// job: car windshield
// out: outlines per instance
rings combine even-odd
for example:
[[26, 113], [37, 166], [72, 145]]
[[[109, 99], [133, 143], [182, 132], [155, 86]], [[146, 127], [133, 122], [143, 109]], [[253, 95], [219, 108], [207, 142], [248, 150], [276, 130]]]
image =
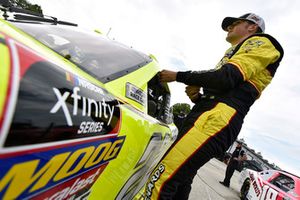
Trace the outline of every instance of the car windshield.
[[295, 183], [293, 179], [292, 178], [285, 175], [283, 174], [281, 174], [275, 178], [272, 181], [271, 179], [271, 183], [282, 190], [286, 192], [293, 191], [295, 187]]
[[36, 24], [20, 23], [13, 23], [18, 27], [61, 55], [74, 63], [85, 71], [104, 83], [115, 79], [139, 68], [145, 65], [152, 60], [148, 56], [119, 43], [103, 37], [97, 33], [93, 32], [88, 32], [75, 27], [68, 26]]

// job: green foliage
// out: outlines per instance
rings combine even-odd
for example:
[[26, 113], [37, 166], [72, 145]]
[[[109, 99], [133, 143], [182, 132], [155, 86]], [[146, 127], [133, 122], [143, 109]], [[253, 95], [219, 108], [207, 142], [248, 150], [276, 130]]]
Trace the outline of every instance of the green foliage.
[[185, 113], [183, 114], [187, 114], [189, 113], [191, 109], [189, 104], [185, 103], [177, 103], [172, 106], [173, 110], [173, 114], [174, 116], [179, 114], [181, 112]]
[[17, 7], [23, 8], [23, 9], [31, 11], [37, 13], [43, 14], [41, 6], [40, 6], [36, 4], [32, 4], [30, 3], [26, 0], [9, 0], [9, 2], [13, 5]]

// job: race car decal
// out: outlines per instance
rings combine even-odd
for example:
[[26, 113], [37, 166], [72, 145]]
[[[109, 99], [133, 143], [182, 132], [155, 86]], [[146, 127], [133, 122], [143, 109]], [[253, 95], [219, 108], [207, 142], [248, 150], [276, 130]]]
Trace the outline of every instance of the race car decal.
[[272, 188], [267, 185], [264, 185], [263, 188], [263, 193], [261, 197], [262, 199], [267, 200], [276, 200], [278, 195], [278, 192]]
[[[161, 156], [162, 156], [161, 151], [167, 143], [173, 140], [168, 132], [167, 134], [166, 132], [164, 138], [162, 133], [153, 133], [143, 153], [143, 154], [137, 163], [134, 168], [135, 168], [136, 172], [130, 177], [119, 192], [116, 198], [117, 199], [134, 199], [135, 195], [140, 191], [147, 181], [149, 176], [154, 168], [156, 163], [160, 160]], [[160, 174], [164, 170], [164, 166], [160, 165], [157, 170], [155, 174], [155, 176], [160, 176]], [[156, 177], [152, 178], [153, 179]]]
[[7, 71], [5, 79], [0, 79], [5, 81], [6, 97], [1, 100], [0, 143], [0, 199], [77, 199], [87, 197], [91, 187], [109, 163], [118, 156], [125, 140], [125, 136], [117, 137], [120, 129], [121, 113], [118, 100], [107, 91], [85, 79], [68, 71], [20, 43], [6, 36], [5, 43], [1, 43], [1, 51], [6, 50], [6, 58], [11, 60], [2, 67], [1, 72]]
[[258, 182], [257, 178], [255, 178], [253, 173], [250, 172], [249, 174], [251, 183], [257, 197], [259, 197], [261, 194], [261, 187]]
[[0, 54], [2, 58], [0, 60], [0, 66], [1, 66], [0, 70], [1, 74], [0, 85], [0, 94], [4, 94], [2, 95], [0, 95], [0, 136], [1, 138], [2, 126], [4, 118], [4, 114], [7, 107], [8, 99], [9, 95], [9, 91], [7, 87], [5, 86], [9, 85], [10, 81], [10, 75], [9, 77], [10, 70], [9, 65], [10, 67], [9, 53], [9, 49], [7, 45], [5, 40], [5, 36], [0, 33]]
[[141, 104], [141, 105], [145, 105], [146, 99], [146, 94], [143, 90], [132, 84], [128, 82], [126, 84], [126, 97], [131, 99]]
[[249, 176], [251, 185], [248, 195], [247, 193], [247, 198], [250, 199], [257, 199], [272, 200], [276, 200], [278, 195], [278, 192], [269, 186], [267, 185], [263, 185], [260, 180], [258, 176], [254, 173], [249, 171]]
[[[9, 59], [9, 66], [1, 66], [1, 73], [3, 77], [2, 82], [3, 80], [3, 84], [2, 87], [6, 87], [6, 93], [5, 91], [6, 97], [5, 96], [3, 100], [1, 100], [1, 111], [2, 109], [0, 124], [0, 149], [3, 144], [4, 138], [8, 130], [13, 116], [14, 110], [15, 105], [17, 100], [17, 95], [19, 84], [19, 76], [20, 72], [19, 65], [19, 57], [17, 51], [16, 42], [8, 37], [7, 41], [7, 45], [9, 53], [12, 56], [7, 55], [6, 59]], [[3, 51], [3, 56], [5, 55]]]
[[71, 196], [75, 196], [79, 191], [88, 189], [102, 172], [110, 160], [115, 159], [120, 151], [125, 140], [125, 136], [120, 137], [110, 138], [103, 140], [97, 140], [80, 144], [73, 145], [66, 147], [56, 148], [55, 146], [50, 149], [43, 150], [38, 153], [38, 157], [35, 153], [28, 152], [22, 155], [13, 156], [8, 158], [0, 158], [0, 163], [6, 162], [6, 164], [0, 166], [0, 199], [19, 199], [36, 197], [40, 199], [42, 197], [51, 199], [60, 196], [64, 199]]
[[[176, 134], [169, 129], [173, 126], [163, 118], [166, 109], [162, 109], [162, 115], [149, 116], [144, 107], [147, 103], [147, 82], [158, 70], [158, 66], [155, 62], [146, 66], [147, 78], [140, 81], [134, 79], [135, 75], [140, 76], [145, 75], [143, 68], [134, 72], [132, 76], [128, 76], [128, 103], [124, 98], [126, 90], [113, 90], [121, 83], [126, 84], [121, 76], [128, 75], [132, 68], [123, 73], [122, 69], [117, 68], [119, 75], [96, 79], [94, 74], [88, 72], [83, 65], [76, 64], [72, 58], [64, 58], [25, 33], [32, 33], [24, 28], [20, 30], [12, 24], [3, 30], [8, 33], [0, 43], [0, 55], [5, 61], [0, 69], [1, 75], [6, 74], [5, 79], [1, 78], [5, 92], [0, 91], [3, 97], [0, 101], [1, 108], [5, 108], [2, 116], [3, 122], [0, 126], [0, 199], [33, 199], [62, 200], [66, 199], [81, 200], [89, 198], [104, 199], [134, 198], [144, 185], [148, 176], [160, 158], [175, 139]], [[168, 90], [162, 90], [157, 96], [161, 101], [161, 94], [163, 99], [162, 107], [168, 108]], [[127, 61], [128, 52], [121, 52], [122, 62], [119, 68], [123, 68], [123, 61]], [[106, 70], [111, 67], [104, 62], [100, 70], [106, 74]], [[109, 84], [99, 83], [103, 79], [110, 80]], [[110, 59], [116, 56], [113, 50], [109, 56]], [[156, 88], [152, 88], [152, 93], [156, 94]], [[119, 77], [120, 81], [111, 81]], [[7, 124], [4, 130], [2, 124]], [[7, 52], [2, 54], [2, 50]]]
[[[21, 79], [18, 77], [13, 81], [16, 86], [11, 91], [14, 98], [19, 100], [8, 106], [8, 112], [15, 113], [6, 123], [6, 131], [1, 130], [6, 137], [2, 136], [2, 141], [5, 147], [28, 145], [59, 141], [63, 141], [85, 137], [92, 137], [101, 135], [106, 136], [110, 134], [117, 136], [119, 129], [121, 116], [118, 99], [116, 99], [103, 88], [101, 88], [78, 76], [70, 72], [67, 72], [55, 64], [45, 60], [36, 62], [27, 61], [23, 58], [20, 64], [16, 61], [12, 63], [17, 63], [15, 69], [21, 69], [20, 73]], [[35, 61], [40, 60], [37, 55], [33, 56], [27, 56], [35, 52], [16, 44], [15, 52], [19, 52], [19, 54], [15, 53], [10, 57], [27, 57], [31, 60]], [[21, 66], [30, 64], [30, 66], [23, 67]]]

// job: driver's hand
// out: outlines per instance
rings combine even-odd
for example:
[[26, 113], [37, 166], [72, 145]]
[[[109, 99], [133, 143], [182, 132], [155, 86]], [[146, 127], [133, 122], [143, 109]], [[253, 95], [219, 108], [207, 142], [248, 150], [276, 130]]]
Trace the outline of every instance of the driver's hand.
[[196, 86], [188, 86], [185, 88], [185, 92], [192, 102], [195, 103], [199, 97], [200, 87]]
[[176, 81], [177, 72], [168, 70], [161, 70], [163, 71], [159, 72], [159, 78], [160, 82], [171, 82]]

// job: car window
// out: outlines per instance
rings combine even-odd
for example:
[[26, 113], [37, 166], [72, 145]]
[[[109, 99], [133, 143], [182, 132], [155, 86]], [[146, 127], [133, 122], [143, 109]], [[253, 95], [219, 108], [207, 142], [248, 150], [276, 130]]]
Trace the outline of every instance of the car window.
[[243, 168], [246, 168], [254, 170], [259, 172], [260, 171], [264, 170], [263, 169], [259, 163], [254, 160], [244, 160], [242, 164]]
[[19, 28], [26, 32], [38, 40], [64, 57], [75, 63], [75, 64], [88, 73], [104, 83], [115, 79], [139, 68], [151, 62], [151, 58], [148, 56], [131, 48], [112, 40], [107, 39], [96, 33], [85, 31], [75, 27], [38, 24], [13, 23]]
[[282, 174], [281, 174], [275, 178], [271, 181], [271, 183], [282, 190], [286, 192], [292, 191], [295, 187], [295, 183], [293, 179], [292, 178]]
[[168, 124], [173, 122], [173, 116], [170, 107], [170, 92], [166, 84], [160, 83], [158, 75], [155, 75], [148, 83], [148, 114], [153, 117], [163, 122]]
[[264, 171], [260, 172], [260, 177], [264, 180], [266, 181], [274, 175], [275, 172], [276, 174], [276, 171], [270, 170], [272, 171], [266, 170], [268, 171]]

